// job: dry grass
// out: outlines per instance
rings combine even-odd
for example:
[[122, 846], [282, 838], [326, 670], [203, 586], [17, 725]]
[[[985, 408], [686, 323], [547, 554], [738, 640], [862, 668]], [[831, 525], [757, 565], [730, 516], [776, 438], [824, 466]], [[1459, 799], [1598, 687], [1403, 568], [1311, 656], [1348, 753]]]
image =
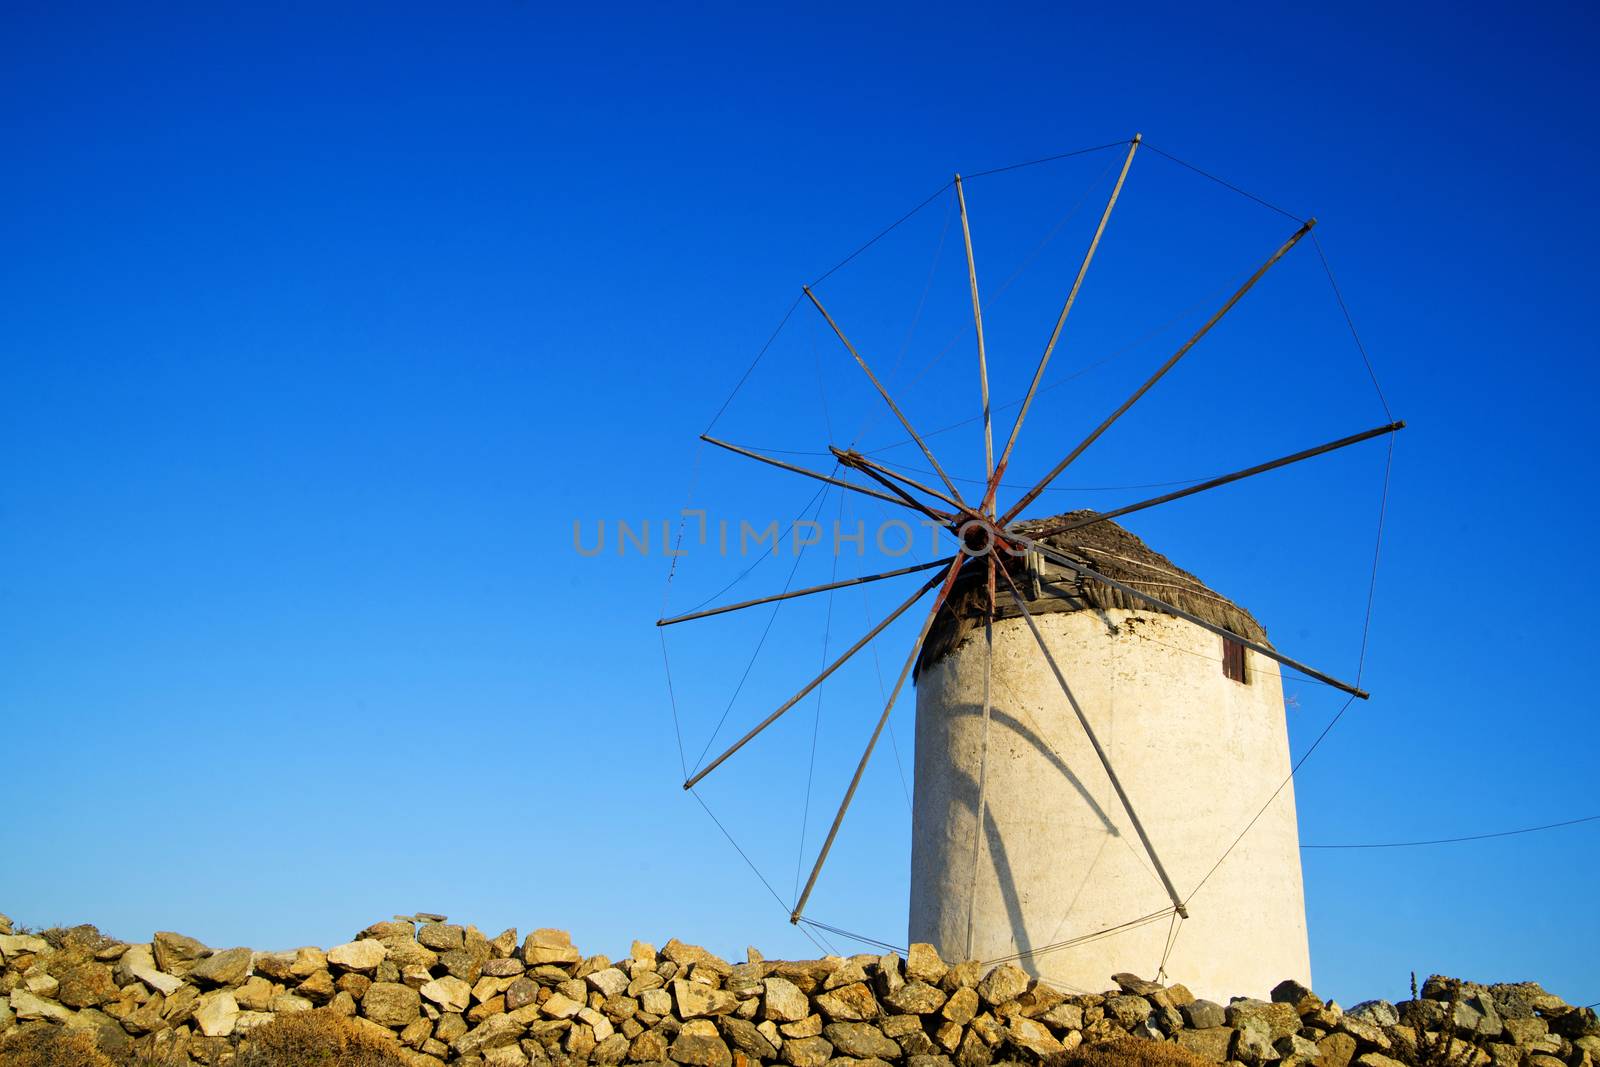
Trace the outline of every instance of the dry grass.
[[66, 1031], [49, 1023], [26, 1027], [0, 1041], [0, 1062], [9, 1067], [115, 1067], [112, 1061], [99, 1051], [92, 1036], [84, 1032]]
[[[1456, 1036], [1456, 1012], [1462, 997], [1461, 982], [1450, 978], [1446, 983], [1448, 998], [1445, 1004], [1445, 1022], [1437, 1032], [1418, 1032], [1415, 1047], [1410, 1048], [1397, 1043], [1395, 1056], [1411, 1067], [1470, 1067], [1487, 1054], [1476, 1026], [1464, 1040]], [[1410, 978], [1410, 988], [1413, 1001], [1419, 998], [1416, 974], [1412, 972]]]
[[395, 1067], [406, 1067], [395, 1043], [371, 1034], [349, 1019], [325, 1008], [312, 1011], [285, 1014], [249, 1032], [248, 1046], [235, 1061], [235, 1067]]
[[1212, 1062], [1176, 1044], [1129, 1037], [1080, 1047], [1051, 1057], [1046, 1067], [1217, 1067]]

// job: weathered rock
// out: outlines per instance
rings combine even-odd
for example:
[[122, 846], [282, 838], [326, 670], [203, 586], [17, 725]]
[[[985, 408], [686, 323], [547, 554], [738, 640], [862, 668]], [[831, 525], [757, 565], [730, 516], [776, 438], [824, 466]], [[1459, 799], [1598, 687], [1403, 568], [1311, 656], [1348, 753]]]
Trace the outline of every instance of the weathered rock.
[[824, 1030], [824, 1037], [833, 1044], [836, 1052], [859, 1059], [875, 1058], [890, 1059], [900, 1056], [899, 1046], [876, 1027], [869, 1024], [856, 1022], [829, 1023]]
[[374, 971], [387, 958], [387, 948], [377, 940], [367, 939], [343, 944], [329, 950], [326, 957], [329, 964], [360, 972]]
[[1301, 1025], [1298, 1013], [1290, 1004], [1261, 1001], [1249, 998], [1239, 998], [1231, 1002], [1226, 1010], [1227, 1024], [1237, 1029], [1258, 1031], [1266, 1035], [1269, 1043], [1278, 1039], [1298, 1032]]
[[1346, 1011], [1347, 1017], [1382, 1027], [1397, 1025], [1400, 1021], [1398, 1012], [1393, 1004], [1384, 1000], [1369, 1000], [1359, 1003]]
[[585, 1006], [582, 1002], [576, 1001], [560, 993], [553, 993], [541, 1006], [542, 1013], [548, 1017], [560, 1019], [569, 1019], [577, 1015]]
[[823, 1037], [806, 1037], [786, 1040], [780, 1052], [782, 1059], [793, 1067], [823, 1067], [832, 1056], [833, 1045]]
[[1338, 1029], [1354, 1037], [1362, 1047], [1388, 1053], [1393, 1047], [1393, 1043], [1383, 1028], [1372, 1023], [1348, 1014], [1339, 1021]]
[[1064, 1002], [1050, 1009], [1040, 1017], [1041, 1021], [1058, 1030], [1081, 1030], [1084, 1023], [1084, 1014], [1083, 1009], [1079, 1004]]
[[529, 966], [544, 964], [575, 964], [580, 962], [582, 957], [573, 945], [569, 932], [550, 928], [540, 928], [527, 935], [522, 946], [522, 961]]
[[371, 985], [361, 999], [362, 1014], [382, 1026], [394, 1029], [407, 1027], [419, 1017], [421, 1002], [419, 992], [403, 984], [378, 982]]
[[462, 1034], [450, 1043], [450, 1049], [457, 1057], [464, 1057], [498, 1048], [515, 1045], [524, 1027], [505, 1014], [490, 1017], [482, 1023]]
[[800, 1021], [781, 1025], [779, 1033], [786, 1038], [799, 1038], [814, 1037], [821, 1034], [824, 1026], [823, 1017], [819, 1014], [813, 1014]]
[[885, 997], [885, 1002], [898, 1012], [921, 1015], [931, 1014], [940, 1010], [948, 999], [945, 993], [935, 986], [920, 979], [914, 979], [902, 983], [896, 990]]
[[623, 971], [614, 967], [607, 967], [591, 973], [585, 979], [590, 987], [601, 993], [605, 998], [625, 993], [630, 983], [630, 979]]
[[1360, 1055], [1355, 1062], [1360, 1067], [1404, 1067], [1402, 1062], [1378, 1052], [1365, 1052]]
[[1553, 1015], [1549, 1024], [1552, 1031], [1571, 1040], [1584, 1037], [1600, 1036], [1600, 1018], [1592, 1007], [1580, 1007], [1564, 1013]]
[[739, 1018], [723, 1017], [718, 1022], [719, 1029], [727, 1041], [737, 1050], [758, 1060], [769, 1060], [777, 1056], [777, 1045], [753, 1023]]
[[864, 1021], [878, 1018], [880, 1009], [870, 988], [864, 982], [856, 982], [822, 994], [815, 999], [819, 1010], [829, 1018], [836, 1021]]
[[190, 978], [199, 982], [212, 985], [231, 986], [242, 982], [250, 972], [253, 954], [249, 948], [233, 948], [216, 952], [194, 964], [188, 973]]
[[1357, 1049], [1357, 1040], [1348, 1034], [1336, 1031], [1323, 1037], [1317, 1043], [1317, 1051], [1313, 1061], [1316, 1067], [1348, 1067]]
[[1227, 1022], [1226, 1010], [1220, 1005], [1208, 1000], [1197, 999], [1179, 1009], [1187, 1026], [1196, 1029], [1205, 1029], [1221, 1027]]
[[1026, 991], [1030, 982], [1028, 974], [1015, 964], [1003, 963], [993, 968], [979, 983], [976, 990], [981, 1000], [987, 1004], [993, 1006], [1005, 1003], [1016, 998]]
[[460, 1013], [465, 1012], [471, 1000], [471, 986], [464, 981], [453, 976], [446, 975], [428, 982], [418, 990], [420, 996], [438, 1005], [442, 1011]]
[[809, 1000], [797, 986], [785, 978], [769, 977], [763, 981], [763, 997], [762, 1018], [781, 1023], [799, 1022], [811, 1014]]
[[669, 1049], [668, 1042], [662, 1034], [654, 1031], [644, 1031], [634, 1038], [629, 1048], [628, 1060], [638, 1063], [654, 1063], [666, 1060]]
[[1204, 1028], [1180, 1030], [1175, 1036], [1177, 1044], [1203, 1058], [1216, 1063], [1226, 1063], [1229, 1059], [1235, 1031], [1225, 1026], [1218, 1025]]
[[521, 960], [514, 958], [492, 958], [483, 964], [483, 974], [494, 977], [514, 977], [523, 973], [526, 969], [525, 965]]
[[1041, 1059], [1064, 1051], [1062, 1044], [1045, 1025], [1033, 1019], [1025, 1018], [1014, 1018], [1007, 1029], [1007, 1036], [1012, 1043], [1030, 1052]]
[[1244, 1064], [1255, 1065], [1267, 1063], [1277, 1058], [1269, 1033], [1263, 1028], [1236, 1028], [1232, 1056]]
[[1104, 1005], [1106, 1016], [1125, 1028], [1131, 1028], [1147, 1019], [1154, 1009], [1150, 1002], [1145, 997], [1129, 994], [1108, 997]]
[[1158, 983], [1145, 980], [1131, 973], [1124, 972], [1111, 975], [1112, 979], [1124, 993], [1146, 996], [1163, 991], [1164, 987]]
[[415, 940], [423, 946], [438, 952], [442, 952], [464, 948], [464, 930], [460, 925], [439, 923], [426, 923], [416, 931]]
[[975, 990], [969, 987], [960, 987], [950, 994], [940, 1013], [944, 1019], [959, 1027], [967, 1024], [976, 1016], [979, 1006], [979, 999]]
[[726, 1043], [718, 1033], [715, 1025], [707, 1020], [696, 1020], [686, 1024], [671, 1044], [668, 1054], [671, 1060], [694, 1067], [732, 1067], [733, 1057]]
[[62, 1023], [68, 1022], [74, 1014], [71, 1010], [56, 1002], [18, 988], [10, 992], [9, 1005], [16, 1018], [23, 1021], [40, 1020]]
[[171, 931], [160, 931], [153, 935], [152, 947], [157, 968], [166, 973], [179, 976], [186, 975], [195, 962], [209, 954], [210, 950], [198, 940]]
[[101, 963], [82, 963], [63, 969], [60, 974], [56, 998], [68, 1007], [80, 1009], [94, 1007], [116, 1000], [118, 996], [118, 990], [111, 967]]
[[738, 1007], [738, 999], [730, 993], [695, 982], [690, 982], [679, 979], [673, 982], [673, 994], [679, 1018], [684, 1020], [725, 1015], [732, 1013]]
[[206, 1037], [226, 1037], [232, 1033], [240, 1014], [240, 1010], [231, 992], [223, 989], [203, 996], [194, 1014], [195, 1025]]

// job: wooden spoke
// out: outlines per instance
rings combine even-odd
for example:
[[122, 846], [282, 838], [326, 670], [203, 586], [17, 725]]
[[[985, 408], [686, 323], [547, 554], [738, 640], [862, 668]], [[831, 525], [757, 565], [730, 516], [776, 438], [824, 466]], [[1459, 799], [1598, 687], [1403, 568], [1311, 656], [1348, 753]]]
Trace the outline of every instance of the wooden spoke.
[[803, 589], [698, 611], [656, 621], [656, 626], [666, 626], [708, 617], [765, 604], [877, 581], [947, 565], [953, 557], [946, 557], [934, 561], [871, 575], [861, 576]]
[[[943, 580], [943, 576], [934, 576], [828, 666], [808, 684], [709, 764], [685, 782], [683, 788], [690, 789], [799, 702], [915, 603]], [[951, 559], [951, 575], [959, 565], [962, 558], [959, 554]]]
[[790, 923], [798, 923], [861, 781], [871, 756], [906, 680], [920, 653], [924, 641], [955, 580], [964, 558], [958, 555], [952, 562], [948, 571], [943, 577], [943, 584], [925, 620], [873, 732], [829, 830], [810, 875], [791, 915]]
[[[701, 440], [740, 455], [829, 484], [852, 490], [870, 497], [902, 506], [908, 506], [904, 500], [866, 487], [861, 486], [767, 456], [751, 450], [701, 434]], [[928, 510], [923, 507], [916, 510]], [[946, 520], [952, 516], [943, 516]]]
[[983, 510], [993, 513], [994, 500], [1001, 477], [1007, 465], [1022, 425], [1085, 277], [1121, 191], [1136, 151], [1142, 139], [1142, 134], [1136, 134], [1132, 140], [1120, 172], [1101, 217], [1044, 351], [1000, 458], [998, 466], [990, 472]]
[[1041, 538], [1083, 527], [1186, 497], [1368, 440], [1404, 429], [1406, 424], [1402, 420], [1213, 479], [1186, 488], [1044, 530], [1031, 532], [1032, 537]]
[[[1008, 538], [1038, 551], [1043, 555], [1083, 576], [1102, 583], [1163, 612], [1183, 619], [1241, 645], [1296, 671], [1361, 699], [1369, 699], [1369, 693], [1277, 652], [1269, 647], [1250, 640], [1137, 589], [1111, 578], [1077, 562], [1049, 545], [1012, 531], [1007, 531]], [[1048, 589], [1054, 595], [1065, 596]]]
[[[948, 526], [955, 518], [928, 507], [914, 497], [882, 471], [877, 465], [863, 462], [858, 465], [855, 461], [843, 458], [846, 454], [838, 450], [834, 450], [841, 463], [850, 466], [874, 480], [900, 497], [905, 504]], [[934, 493], [941, 498], [944, 499], [943, 494]], [[959, 505], [966, 511], [965, 505]]]
[[[969, 518], [983, 521], [983, 516], [964, 503], [959, 503], [935, 489], [863, 456], [859, 452], [829, 448], [839, 462], [871, 477], [876, 473], [885, 477], [874, 479], [882, 482], [887, 478], [927, 494], [950, 505]], [[899, 493], [903, 492], [891, 484], [891, 491]]]
[[1012, 594], [1014, 601], [1090, 742], [1139, 838], [1151, 860], [1178, 914], [1184, 918], [1188, 918], [1186, 907], [1169, 876], [1133, 807], [1107, 755], [1073, 693], [1026, 605], [1026, 600], [1017, 589], [1009, 574], [1001, 568], [1001, 573]]
[[804, 287], [803, 291], [827, 322], [875, 387], [882, 398], [923, 453], [955, 499], [962, 500], [961, 495], [938, 462], [925, 442], [917, 433], [887, 392], [885, 388], [809, 287]]
[[994, 462], [989, 383], [987, 372], [985, 342], [978, 283], [976, 273], [968, 216], [961, 177], [958, 173], [954, 179], [964, 242], [976, 332], [978, 361], [984, 429], [985, 463], [985, 481], [993, 477]]
[[1315, 224], [1315, 218], [1306, 222], [1270, 257], [1252, 275], [1160, 368], [1076, 447], [1001, 517], [1001, 525], [1008, 524], [1118, 419], [1125, 413], [1190, 351], [1257, 282], [1275, 264], [1307, 234]]

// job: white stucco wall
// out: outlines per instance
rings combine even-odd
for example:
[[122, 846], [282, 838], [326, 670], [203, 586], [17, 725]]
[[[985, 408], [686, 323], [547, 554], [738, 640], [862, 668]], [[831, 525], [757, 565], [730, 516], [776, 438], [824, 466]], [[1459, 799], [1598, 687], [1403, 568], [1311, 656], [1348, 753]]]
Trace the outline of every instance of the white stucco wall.
[[[974, 834], [985, 651], [982, 630], [922, 674], [918, 684], [910, 940], [933, 943], [947, 959], [996, 959], [1109, 928], [1169, 906], [1169, 901], [1081, 728], [1022, 619], [1010, 619], [995, 625], [992, 714], [988, 745], [986, 833], [973, 893]], [[1246, 651], [1248, 685], [1222, 675], [1220, 638], [1189, 623], [1161, 614], [1115, 610], [1037, 615], [1036, 620], [1102, 743], [1181, 896], [1190, 894], [1290, 771], [1278, 664]], [[1287, 786], [1189, 904], [1166, 964], [1166, 975], [1203, 997], [1262, 996], [1285, 977], [1311, 983], [1293, 789]], [[1104, 991], [1117, 971], [1155, 977], [1172, 927], [1166, 920], [1019, 961], [1024, 968], [1066, 990]], [[967, 947], [969, 901], [973, 912], [973, 944]]]

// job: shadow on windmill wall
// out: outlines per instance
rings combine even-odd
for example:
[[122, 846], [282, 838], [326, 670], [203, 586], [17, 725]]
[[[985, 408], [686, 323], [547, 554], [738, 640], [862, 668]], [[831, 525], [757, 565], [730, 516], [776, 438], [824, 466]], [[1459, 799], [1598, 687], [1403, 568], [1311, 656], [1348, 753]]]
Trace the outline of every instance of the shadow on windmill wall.
[[[963, 948], [973, 862], [971, 829], [976, 817], [978, 786], [977, 777], [941, 758], [936, 761], [930, 753], [948, 749], [951, 735], [965, 734], [973, 721], [981, 720], [982, 706], [964, 703], [946, 711], [937, 725], [924, 722], [919, 707], [914, 808], [919, 816], [913, 846], [913, 893], [929, 898], [913, 908], [914, 923], [919, 912], [927, 926], [921, 933], [961, 931]], [[1007, 773], [1001, 755], [1019, 739], [1037, 752], [1071, 789], [1105, 832], [1101, 848], [1121, 835], [1120, 829], [1075, 772], [1028, 724], [999, 707], [992, 707], [990, 721], [989, 796], [993, 796], [994, 776]], [[1027, 953], [1037, 947], [1024, 919], [1026, 912], [1013, 860], [1014, 850], [1050, 847], [1045, 841], [1008, 840], [989, 809], [985, 813], [983, 833], [988, 863], [993, 869], [993, 885], [987, 885], [980, 866], [978, 901], [986, 904], [998, 892], [1017, 953]], [[1100, 855], [1081, 872], [1079, 891], [1089, 882]], [[1057, 921], [1057, 929], [1064, 924], [1078, 902], [1076, 894]], [[1051, 805], [1051, 791], [1040, 794], [1039, 805]], [[1019, 961], [1024, 970], [1036, 971], [1032, 958]], [[1043, 931], [1048, 941], [1056, 931]]]

